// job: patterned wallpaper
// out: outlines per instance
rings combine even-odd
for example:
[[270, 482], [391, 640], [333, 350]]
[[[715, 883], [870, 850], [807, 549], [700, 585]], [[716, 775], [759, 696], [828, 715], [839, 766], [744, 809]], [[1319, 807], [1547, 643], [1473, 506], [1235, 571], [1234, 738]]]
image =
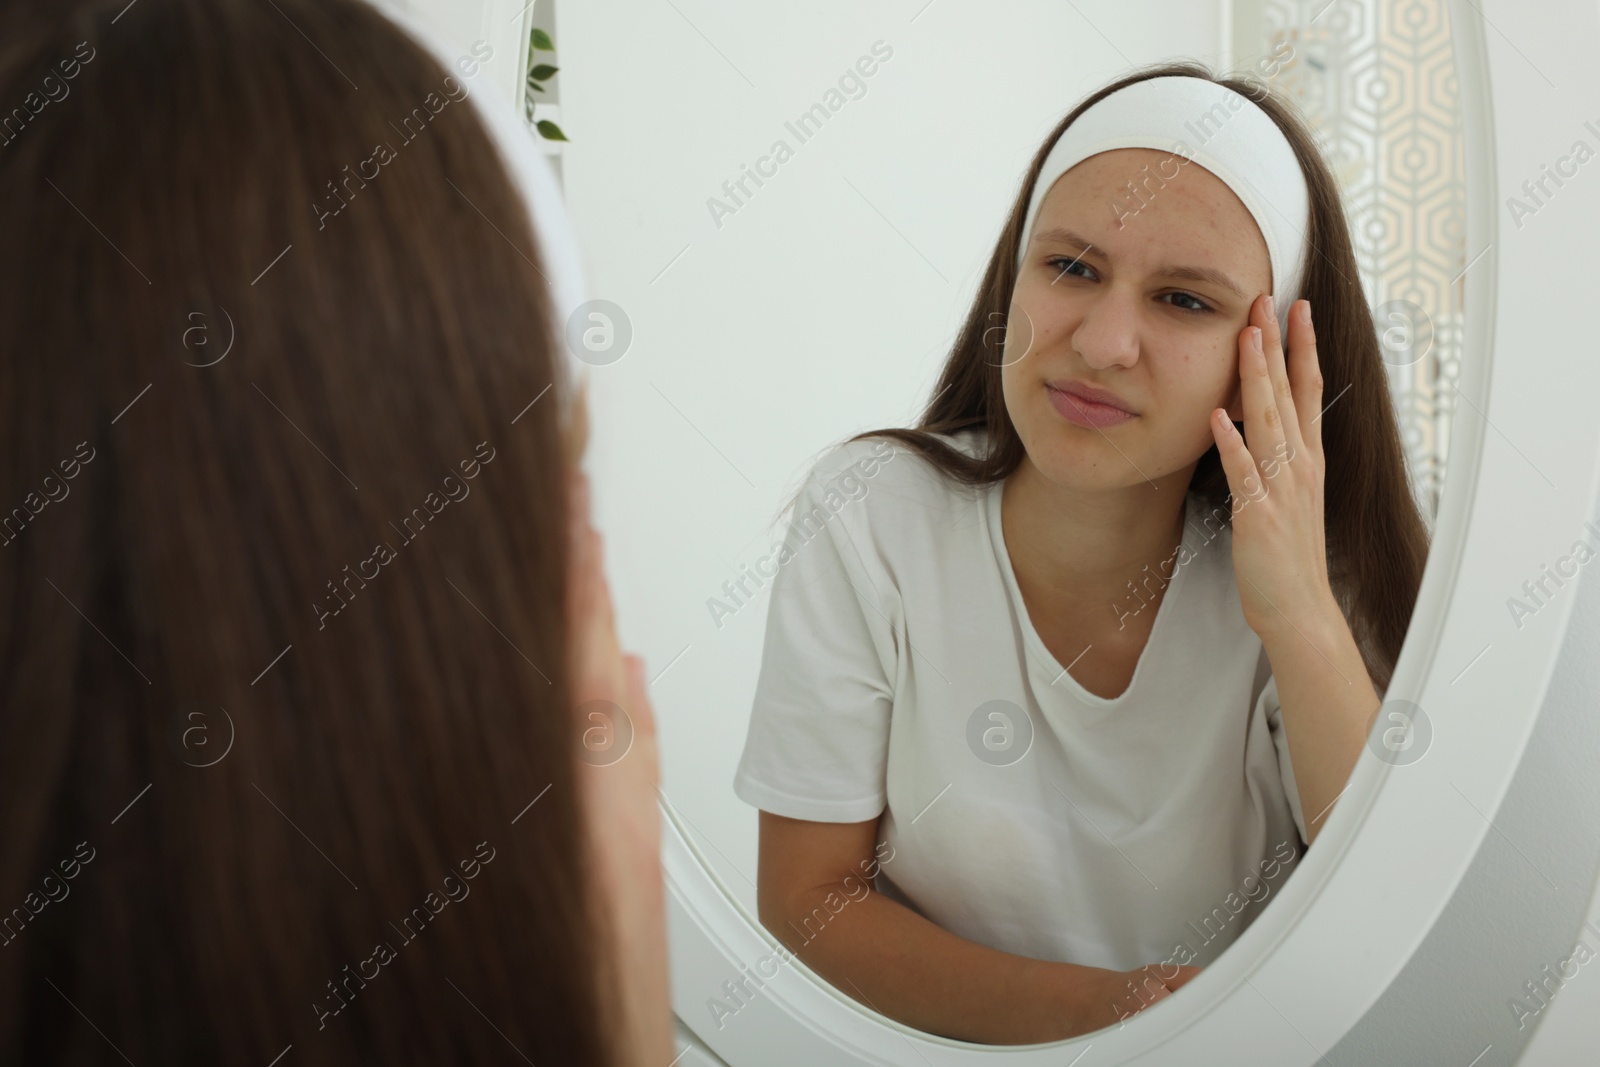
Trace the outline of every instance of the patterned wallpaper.
[[1446, 6], [1443, 0], [1266, 0], [1262, 10], [1263, 52], [1295, 50], [1270, 83], [1301, 107], [1343, 187], [1362, 283], [1379, 333], [1416, 497], [1430, 528], [1437, 513], [1460, 367], [1464, 278], [1473, 263], [1466, 246], [1462, 121]]

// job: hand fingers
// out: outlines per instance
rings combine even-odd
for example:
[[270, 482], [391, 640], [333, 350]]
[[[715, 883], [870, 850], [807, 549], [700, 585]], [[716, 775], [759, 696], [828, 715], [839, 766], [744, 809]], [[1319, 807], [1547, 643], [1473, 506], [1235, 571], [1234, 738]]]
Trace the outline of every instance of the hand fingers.
[[1281, 364], [1282, 356], [1275, 316], [1266, 313], [1268, 297], [1264, 295], [1252, 305], [1249, 324], [1239, 339], [1241, 399], [1244, 410], [1245, 436], [1251, 453], [1259, 460], [1274, 454], [1283, 456], [1287, 430], [1284, 407], [1292, 408], [1288, 394], [1288, 384], [1281, 368], [1274, 368], [1274, 357]]
[[1309, 300], [1298, 300], [1291, 311], [1289, 328], [1294, 367], [1291, 373], [1301, 441], [1320, 465], [1323, 455], [1321, 431], [1324, 390]]
[[623, 653], [616, 636], [614, 607], [605, 575], [602, 537], [589, 522], [589, 494], [587, 478], [575, 470], [572, 484], [573, 536], [571, 632], [579, 647], [575, 651], [574, 697], [576, 706], [597, 698], [621, 705], [632, 727], [635, 739], [655, 737], [655, 719], [648, 695], [648, 684], [643, 657]]
[[1200, 973], [1201, 968], [1187, 965], [1180, 965], [1170, 961], [1165, 961], [1161, 963], [1145, 965], [1139, 969], [1139, 973], [1151, 976], [1154, 980], [1151, 985], [1158, 982], [1166, 988], [1174, 991]]
[[628, 709], [632, 717], [636, 736], [654, 737], [656, 730], [654, 713], [648, 697], [648, 685], [644, 660], [639, 655], [629, 654], [625, 657], [630, 680]]
[[1169, 997], [1171, 992], [1160, 976], [1162, 968], [1158, 965], [1146, 965], [1135, 972], [1139, 977], [1135, 985], [1138, 1006], [1136, 1011]]
[[[1273, 384], [1275, 407], [1281, 419], [1282, 440], [1287, 443], [1289, 450], [1274, 453], [1281, 456], [1299, 452], [1302, 446], [1302, 422], [1295, 384], [1300, 381], [1300, 375], [1290, 373], [1288, 363], [1291, 356], [1285, 353], [1283, 332], [1273, 307], [1264, 299], [1262, 308], [1263, 350], [1267, 357], [1269, 376]], [[1293, 328], [1293, 309], [1291, 306], [1289, 343], [1297, 366], [1303, 357], [1299, 349], [1294, 346], [1296, 338]]]
[[1175, 991], [1192, 980], [1201, 973], [1202, 968], [1194, 966], [1180, 966], [1176, 977], [1163, 979], [1167, 989]]
[[627, 684], [615, 637], [613, 612], [608, 587], [603, 571], [602, 540], [589, 521], [587, 480], [576, 472], [572, 483], [571, 566], [569, 578], [569, 632], [572, 646], [574, 698], [577, 704], [596, 699], [616, 701], [625, 693]]
[[1236, 428], [1222, 409], [1214, 409], [1212, 416], [1213, 435], [1232, 499], [1231, 511], [1236, 513], [1249, 501], [1259, 499], [1263, 482], [1255, 458]]

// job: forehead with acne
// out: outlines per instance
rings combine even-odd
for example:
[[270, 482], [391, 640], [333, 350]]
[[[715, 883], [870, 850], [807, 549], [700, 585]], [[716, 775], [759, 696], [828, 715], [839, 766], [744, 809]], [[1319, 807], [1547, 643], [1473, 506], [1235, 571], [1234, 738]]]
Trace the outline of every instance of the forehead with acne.
[[1034, 242], [1046, 230], [1068, 228], [1086, 237], [1119, 270], [1140, 273], [1175, 264], [1209, 267], [1223, 271], [1244, 289], [1243, 305], [1272, 288], [1270, 260], [1265, 239], [1246, 206], [1226, 183], [1203, 167], [1169, 151], [1127, 147], [1098, 153], [1073, 166], [1055, 182], [1041, 203], [1032, 233]]

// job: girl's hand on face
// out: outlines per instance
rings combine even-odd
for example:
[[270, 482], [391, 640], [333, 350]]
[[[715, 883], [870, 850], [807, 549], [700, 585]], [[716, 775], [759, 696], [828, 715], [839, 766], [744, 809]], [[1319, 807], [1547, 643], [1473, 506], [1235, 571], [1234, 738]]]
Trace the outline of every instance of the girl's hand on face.
[[659, 763], [654, 712], [649, 701], [642, 657], [623, 654], [616, 639], [612, 604], [604, 572], [600, 536], [591, 525], [587, 478], [574, 466], [571, 479], [571, 563], [568, 633], [572, 635], [573, 747], [590, 864], [584, 884], [598, 894], [600, 907], [616, 941], [607, 949], [627, 1017], [627, 1063], [667, 1063], [672, 1055], [670, 996], [667, 975], [663, 874], [660, 862], [661, 819], [657, 798]]
[[574, 740], [581, 771], [598, 772], [582, 775], [601, 843], [616, 843], [619, 833], [642, 846], [637, 855], [619, 851], [615, 857], [659, 875], [660, 822], [655, 793], [659, 782], [659, 763], [654, 712], [648, 698], [642, 657], [623, 653], [616, 638], [614, 612], [603, 566], [602, 539], [591, 523], [587, 477], [575, 468], [572, 477], [572, 594], [569, 621], [574, 638], [573, 695], [575, 702]]
[[1295, 625], [1300, 619], [1326, 612], [1335, 601], [1328, 578], [1324, 528], [1324, 456], [1320, 430], [1323, 388], [1308, 300], [1297, 300], [1289, 317], [1289, 354], [1286, 358], [1271, 297], [1264, 293], [1252, 306], [1249, 325], [1239, 336], [1239, 376], [1245, 427], [1242, 438], [1221, 407], [1212, 412], [1212, 429], [1232, 495], [1233, 556], [1244, 616], [1254, 632], [1264, 637]]

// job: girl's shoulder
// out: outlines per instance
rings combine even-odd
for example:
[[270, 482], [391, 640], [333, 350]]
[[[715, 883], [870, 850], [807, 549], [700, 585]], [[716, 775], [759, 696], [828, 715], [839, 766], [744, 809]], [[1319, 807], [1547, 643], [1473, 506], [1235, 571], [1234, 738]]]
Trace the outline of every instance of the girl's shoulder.
[[[854, 538], [892, 545], [903, 537], [919, 540], [929, 532], [951, 527], [968, 528], [974, 524], [972, 509], [983, 488], [965, 484], [903, 440], [877, 433], [829, 447], [810, 469], [796, 501], [798, 517], [832, 515], [840, 519], [841, 532], [849, 532]], [[976, 456], [982, 434], [969, 431], [951, 435], [931, 435], [966, 456]]]
[[[808, 484], [829, 484], [853, 474], [864, 479], [872, 479], [875, 486], [890, 484], [906, 487], [921, 483], [939, 487], [950, 493], [966, 496], [960, 482], [948, 476], [937, 463], [903, 440], [886, 434], [875, 433], [835, 445], [825, 451], [813, 465], [807, 477]], [[976, 458], [982, 454], [984, 432], [980, 429], [971, 429], [952, 434], [925, 434], [964, 456]]]

